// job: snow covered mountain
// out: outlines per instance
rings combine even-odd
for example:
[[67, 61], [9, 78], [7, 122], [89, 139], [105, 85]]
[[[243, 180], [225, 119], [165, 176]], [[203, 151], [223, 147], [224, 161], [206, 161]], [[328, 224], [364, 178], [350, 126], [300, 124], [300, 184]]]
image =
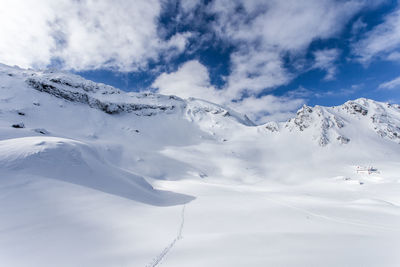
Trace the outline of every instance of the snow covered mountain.
[[341, 144], [347, 144], [352, 140], [345, 135], [351, 135], [354, 130], [365, 132], [375, 131], [379, 135], [384, 138], [400, 143], [400, 106], [377, 102], [369, 99], [361, 98], [356, 100], [347, 102], [342, 105], [333, 107], [325, 107], [319, 106], [311, 107], [304, 105], [297, 113], [295, 118], [291, 119], [287, 122], [280, 125], [276, 123], [272, 122], [266, 124], [266, 128], [272, 131], [282, 131], [282, 128], [286, 128], [290, 131], [309, 132], [313, 131], [313, 138], [317, 140], [320, 146], [324, 146], [332, 142], [337, 142]]
[[[257, 126], [245, 116], [225, 107], [195, 98], [185, 99], [151, 93], [127, 93], [110, 86], [89, 81], [72, 74], [55, 71], [35, 71], [0, 65], [0, 233], [0, 261], [7, 266], [156, 266], [162, 263], [168, 266], [399, 266], [398, 250], [400, 237], [400, 106], [361, 98], [336, 107], [304, 106], [288, 122], [272, 122]], [[373, 173], [357, 173], [356, 166], [372, 166], [378, 171]]]

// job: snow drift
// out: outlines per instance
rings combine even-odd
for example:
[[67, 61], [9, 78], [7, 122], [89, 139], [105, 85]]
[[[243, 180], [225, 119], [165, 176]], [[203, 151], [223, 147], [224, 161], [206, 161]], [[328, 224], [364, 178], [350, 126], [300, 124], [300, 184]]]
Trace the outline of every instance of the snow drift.
[[103, 159], [92, 149], [87, 145], [81, 142], [63, 138], [51, 137], [24, 137], [20, 138], [8, 139], [0, 141], [0, 170], [4, 176], [12, 176], [15, 171], [20, 175], [24, 174], [61, 180], [130, 199], [156, 205], [172, 205], [183, 204], [193, 199], [188, 196], [155, 190], [141, 177], [120, 169], [108, 163]]

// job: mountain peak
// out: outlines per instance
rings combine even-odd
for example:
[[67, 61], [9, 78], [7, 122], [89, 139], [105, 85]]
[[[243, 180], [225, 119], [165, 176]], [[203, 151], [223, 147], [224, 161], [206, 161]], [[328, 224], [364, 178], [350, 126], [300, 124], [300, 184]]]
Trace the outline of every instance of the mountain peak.
[[365, 98], [360, 98], [348, 101], [342, 105], [331, 107], [316, 106], [312, 107], [305, 105], [297, 111], [296, 116], [285, 123], [283, 128], [291, 131], [308, 132], [304, 134], [311, 134], [313, 139], [317, 140], [320, 146], [324, 146], [333, 142], [338, 142], [341, 144], [347, 144], [352, 139], [346, 136], [352, 133], [348, 130], [349, 125], [353, 127], [359, 127], [364, 130], [368, 129], [375, 132], [383, 138], [400, 143], [400, 110], [399, 106], [380, 102]]
[[108, 114], [131, 113], [141, 116], [150, 116], [158, 114], [185, 113], [198, 118], [203, 115], [210, 116], [220, 116], [229, 118], [241, 124], [248, 126], [256, 125], [245, 115], [239, 113], [229, 108], [203, 100], [194, 98], [190, 98], [185, 100], [173, 95], [165, 95], [148, 92], [125, 92], [112, 86], [87, 80], [77, 75], [66, 72], [54, 70], [37, 71], [33, 70], [26, 70], [5, 65], [0, 65], [0, 74], [5, 82], [7, 79], [9, 86], [14, 88], [17, 83], [19, 88], [23, 87], [27, 87], [35, 90], [69, 102], [84, 104], [92, 108], [98, 109]]

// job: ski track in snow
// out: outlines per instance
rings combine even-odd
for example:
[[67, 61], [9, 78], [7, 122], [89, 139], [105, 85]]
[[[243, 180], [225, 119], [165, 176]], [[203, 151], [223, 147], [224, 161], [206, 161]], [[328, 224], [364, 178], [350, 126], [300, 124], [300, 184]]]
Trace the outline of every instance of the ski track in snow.
[[304, 213], [314, 217], [330, 221], [338, 223], [364, 227], [376, 229], [393, 231], [400, 232], [400, 228], [395, 228], [377, 224], [371, 224], [363, 222], [347, 220], [340, 218], [333, 217], [313, 212], [303, 208], [301, 208], [283, 201], [281, 200], [275, 200], [270, 197], [267, 197], [270, 201], [282, 206], [296, 210]]
[[154, 258], [152, 262], [149, 264], [145, 266], [147, 267], [155, 267], [161, 263], [161, 262], [170, 251], [175, 246], [176, 242], [183, 238], [182, 233], [184, 225], [184, 220], [185, 206], [184, 204], [181, 213], [181, 223], [176, 236], [172, 242], [167, 246], [164, 249], [158, 256]]

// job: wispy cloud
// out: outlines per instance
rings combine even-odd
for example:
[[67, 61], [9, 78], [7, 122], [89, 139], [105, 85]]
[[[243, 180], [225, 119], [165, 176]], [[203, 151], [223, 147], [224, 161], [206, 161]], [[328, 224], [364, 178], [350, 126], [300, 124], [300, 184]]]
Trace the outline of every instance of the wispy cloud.
[[385, 60], [393, 60], [398, 61], [400, 57], [399, 58], [400, 44], [400, 9], [397, 9], [385, 17], [384, 22], [367, 32], [363, 35], [362, 39], [353, 45], [353, 51], [358, 61], [364, 64], [369, 64], [373, 59], [377, 58]]
[[354, 35], [356, 35], [363, 31], [367, 28], [368, 25], [361, 19], [363, 18], [358, 18], [352, 25], [351, 33]]
[[400, 88], [400, 76], [394, 79], [380, 84], [378, 88], [383, 89], [389, 89]]
[[[340, 32], [351, 17], [367, 5], [367, 1], [347, 1], [343, 2], [324, 0], [298, 1], [294, 0], [284, 1], [234, 1], [223, 0], [213, 2], [213, 10], [218, 15], [214, 26], [216, 33], [223, 39], [234, 44], [238, 47], [237, 51], [231, 55], [232, 71], [228, 78], [227, 85], [231, 94], [240, 97], [243, 92], [256, 94], [263, 90], [288, 83], [296, 74], [288, 71], [284, 66], [284, 56], [288, 54], [293, 55], [300, 55], [305, 52], [313, 40], [333, 37]], [[317, 53], [317, 66], [327, 71], [326, 79], [331, 79], [335, 76], [334, 58], [338, 53], [334, 50]]]
[[335, 62], [338, 58], [341, 52], [337, 49], [325, 49], [323, 50], [319, 50], [314, 52], [315, 62], [312, 67], [315, 68], [321, 69], [326, 71], [326, 76], [323, 78], [326, 80], [333, 80], [335, 77], [337, 70], [336, 62]]
[[339, 88], [335, 90], [313, 90], [302, 87], [304, 86], [299, 86], [298, 88], [294, 90], [288, 91], [285, 95], [291, 98], [309, 99], [311, 97], [319, 98], [323, 98], [335, 96], [349, 96], [354, 94], [362, 89], [363, 85], [364, 84], [355, 84], [345, 88]]

